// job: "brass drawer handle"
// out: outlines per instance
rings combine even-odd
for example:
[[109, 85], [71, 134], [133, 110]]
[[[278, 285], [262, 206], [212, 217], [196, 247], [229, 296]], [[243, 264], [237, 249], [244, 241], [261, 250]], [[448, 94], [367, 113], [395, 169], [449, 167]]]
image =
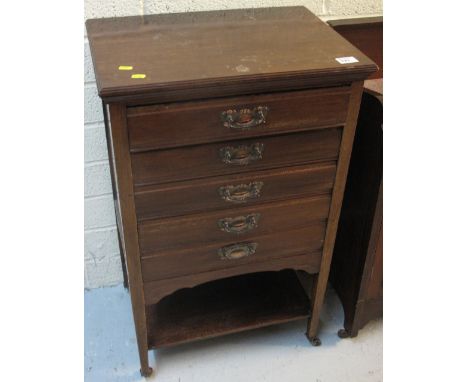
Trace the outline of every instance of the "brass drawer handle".
[[219, 194], [223, 200], [228, 202], [239, 203], [244, 203], [251, 199], [255, 199], [260, 197], [260, 193], [263, 186], [263, 182], [256, 181], [248, 184], [230, 185], [223, 186], [218, 189]]
[[249, 243], [239, 243], [232, 245], [223, 247], [218, 250], [218, 254], [222, 260], [234, 260], [242, 258], [253, 255], [256, 251], [258, 243], [251, 242]]
[[268, 107], [264, 106], [258, 106], [251, 109], [231, 110], [223, 111], [221, 114], [221, 119], [224, 126], [231, 129], [240, 130], [246, 130], [259, 125], [266, 123], [266, 118], [268, 111]]
[[244, 145], [240, 145], [236, 147], [231, 146], [227, 146], [220, 149], [220, 156], [223, 162], [227, 164], [246, 165], [254, 161], [258, 160], [262, 158], [264, 148], [264, 144], [258, 142], [248, 146]]
[[240, 216], [232, 218], [223, 218], [218, 220], [218, 227], [224, 232], [240, 234], [250, 231], [254, 229], [258, 226], [258, 222], [260, 218], [260, 213], [253, 213], [245, 216]]

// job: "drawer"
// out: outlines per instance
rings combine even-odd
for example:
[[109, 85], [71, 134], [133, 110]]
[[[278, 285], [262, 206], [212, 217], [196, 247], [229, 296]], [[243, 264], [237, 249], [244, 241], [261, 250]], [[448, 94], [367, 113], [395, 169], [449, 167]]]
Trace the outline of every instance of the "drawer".
[[[209, 244], [205, 246], [188, 248], [184, 250], [172, 253], [162, 253], [161, 255], [142, 259], [142, 271], [143, 281], [147, 282], [175, 277], [250, 265], [269, 261], [273, 263], [274, 259], [294, 258], [300, 255], [310, 255], [310, 263], [319, 261], [326, 227], [326, 222], [316, 222], [310, 226], [290, 231], [283, 231], [279, 233], [255, 237], [245, 241], [239, 237], [238, 242], [234, 240], [222, 245], [213, 245]], [[305, 261], [301, 257], [301, 264]]]
[[325, 221], [329, 211], [330, 195], [324, 195], [319, 197], [304, 199], [298, 199], [282, 202], [263, 204], [263, 205], [226, 210], [177, 218], [161, 219], [141, 222], [138, 227], [139, 234], [140, 250], [142, 257], [157, 256], [165, 252], [181, 250], [193, 246], [216, 245], [224, 245], [236, 240], [247, 240], [252, 237], [299, 228], [313, 223], [319, 220]]
[[323, 126], [333, 126], [345, 124], [350, 92], [349, 88], [345, 87], [259, 95], [217, 100], [132, 107], [127, 109], [127, 118], [130, 148], [134, 151], [183, 146], [187, 145], [239, 139], [258, 136], [303, 130]]
[[154, 186], [146, 186], [135, 189], [135, 203], [137, 216], [140, 221], [155, 218], [174, 216], [197, 212], [205, 212], [218, 209], [234, 208], [285, 199], [331, 193], [334, 182], [336, 167], [335, 163], [328, 164], [297, 166], [283, 169], [267, 170], [238, 175], [233, 175]]
[[309, 132], [220, 143], [203, 145], [133, 154], [131, 157], [133, 173], [133, 179], [136, 186], [151, 184], [156, 184], [221, 175], [240, 173], [250, 171], [310, 163], [316, 161], [336, 160], [339, 152], [342, 128], [328, 128]]

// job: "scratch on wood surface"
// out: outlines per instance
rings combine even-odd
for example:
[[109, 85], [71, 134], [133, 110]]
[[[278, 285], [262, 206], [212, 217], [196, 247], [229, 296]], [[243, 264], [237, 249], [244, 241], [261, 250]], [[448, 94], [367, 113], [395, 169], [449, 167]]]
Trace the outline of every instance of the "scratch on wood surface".
[[250, 70], [250, 68], [246, 66], [241, 64], [241, 65], [236, 66], [236, 71], [242, 73], [249, 72]]
[[242, 60], [239, 61], [246, 62], [257, 62], [257, 57], [256, 55], [252, 55], [250, 56], [246, 56], [240, 59]]

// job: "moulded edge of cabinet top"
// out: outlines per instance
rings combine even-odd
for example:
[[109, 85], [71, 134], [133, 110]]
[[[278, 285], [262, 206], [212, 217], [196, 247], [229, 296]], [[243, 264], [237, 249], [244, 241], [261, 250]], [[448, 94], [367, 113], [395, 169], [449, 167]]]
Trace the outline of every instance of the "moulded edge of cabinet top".
[[[375, 63], [304, 7], [278, 7], [251, 9], [136, 16], [87, 20], [86, 24], [99, 93], [102, 98], [131, 97], [153, 94], [175, 100], [181, 98], [193, 98], [292, 89], [316, 86], [325, 86], [365, 79], [378, 68]], [[353, 57], [350, 62], [340, 63], [336, 58]]]

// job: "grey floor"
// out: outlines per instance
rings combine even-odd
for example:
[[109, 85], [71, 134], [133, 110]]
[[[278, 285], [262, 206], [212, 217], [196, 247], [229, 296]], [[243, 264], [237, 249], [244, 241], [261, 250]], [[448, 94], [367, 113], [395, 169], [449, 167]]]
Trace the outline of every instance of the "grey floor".
[[[312, 347], [304, 335], [307, 322], [301, 321], [246, 332], [150, 352], [150, 363], [154, 370], [153, 375], [146, 381], [171, 382], [224, 382], [235, 381], [249, 382], [253, 381], [284, 382], [373, 382], [382, 380], [382, 320], [373, 321], [364, 328], [355, 339], [340, 340], [335, 333], [341, 328], [343, 317], [342, 309], [335, 292], [329, 288], [323, 311], [321, 333], [322, 347]], [[129, 293], [121, 286], [85, 291], [85, 382], [128, 381], [144, 381], [139, 372], [139, 366]]]

